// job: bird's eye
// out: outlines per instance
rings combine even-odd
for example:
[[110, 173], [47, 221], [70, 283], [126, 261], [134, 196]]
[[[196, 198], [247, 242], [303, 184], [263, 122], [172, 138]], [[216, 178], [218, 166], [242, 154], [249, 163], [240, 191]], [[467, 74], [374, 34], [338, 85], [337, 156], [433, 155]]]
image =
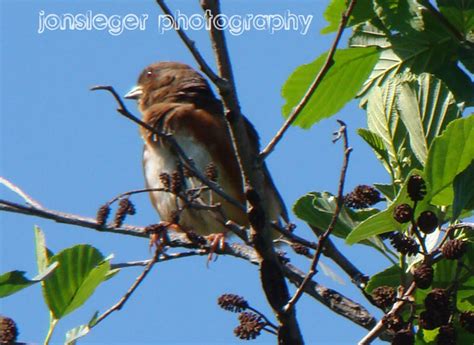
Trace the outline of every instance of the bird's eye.
[[152, 71], [148, 71], [146, 74], [148, 78], [152, 77], [153, 76], [153, 72]]

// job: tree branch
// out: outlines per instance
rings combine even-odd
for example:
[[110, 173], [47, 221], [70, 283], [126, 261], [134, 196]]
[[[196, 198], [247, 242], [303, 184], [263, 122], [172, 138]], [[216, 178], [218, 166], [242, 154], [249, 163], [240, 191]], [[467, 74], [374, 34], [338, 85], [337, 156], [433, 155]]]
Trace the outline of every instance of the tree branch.
[[312, 261], [310, 269], [301, 284], [298, 288], [293, 296], [285, 307], [286, 310], [291, 310], [296, 304], [303, 293], [306, 285], [317, 272], [317, 266], [325, 244], [331, 233], [334, 229], [337, 222], [338, 217], [341, 210], [344, 198], [343, 197], [343, 192], [350, 154], [352, 150], [348, 145], [348, 142], [346, 126], [344, 122], [337, 120], [341, 126], [339, 132], [339, 136], [336, 140], [341, 136], [343, 140], [344, 150], [344, 158], [339, 181], [336, 206], [330, 223], [327, 229], [319, 238], [318, 244]]
[[[0, 211], [4, 211], [38, 217], [55, 221], [59, 223], [67, 224], [77, 226], [83, 228], [87, 228], [102, 232], [106, 232], [145, 238], [149, 237], [145, 230], [145, 227], [126, 225], [116, 228], [109, 225], [101, 227], [95, 219], [51, 210], [42, 207], [41, 209], [30, 206], [23, 205], [0, 199]], [[305, 293], [322, 303], [335, 312], [349, 319], [353, 322], [365, 328], [370, 329], [375, 322], [373, 317], [363, 306], [356, 303], [336, 292], [316, 283], [311, 280], [305, 290]], [[185, 233], [181, 233], [174, 231], [169, 231], [168, 236], [169, 241], [165, 245], [175, 248], [188, 248], [193, 250], [191, 251], [182, 253], [164, 254], [163, 260], [168, 260], [197, 255], [208, 255], [210, 248], [207, 246], [202, 246], [191, 241]], [[247, 261], [254, 265], [260, 265], [261, 259], [254, 249], [246, 245], [237, 243], [233, 243], [222, 248], [216, 248], [215, 253], [221, 255], [227, 255]], [[299, 286], [304, 278], [304, 273], [289, 263], [285, 263], [283, 267], [284, 274], [294, 285]], [[112, 268], [134, 266], [142, 266], [147, 265], [150, 261], [142, 261], [128, 264], [118, 264]], [[165, 255], [170, 258], [165, 259]]]
[[271, 235], [272, 229], [268, 215], [270, 206], [266, 199], [265, 191], [266, 177], [264, 172], [265, 168], [259, 158], [257, 134], [249, 132], [250, 127], [242, 115], [238, 99], [229, 55], [225, 37], [223, 31], [216, 27], [210, 17], [217, 18], [220, 14], [220, 5], [218, 0], [201, 0], [201, 5], [210, 24], [210, 36], [220, 77], [228, 82], [228, 88], [222, 88], [217, 85], [225, 110], [225, 117], [237, 161], [241, 170], [243, 184], [245, 188], [247, 197], [247, 210], [249, 217], [251, 238], [255, 249], [261, 259], [260, 268], [260, 277], [264, 291], [268, 301], [277, 317], [279, 323], [278, 338], [279, 344], [289, 344], [296, 345], [304, 343], [294, 311], [286, 312], [282, 309], [290, 297], [287, 284], [278, 258], [274, 250]]
[[351, 0], [346, 10], [343, 14], [338, 28], [336, 36], [326, 58], [325, 62], [319, 72], [301, 100], [296, 106], [288, 117], [286, 121], [267, 145], [260, 153], [260, 158], [263, 160], [267, 158], [269, 154], [271, 154], [275, 147], [282, 138], [288, 129], [293, 123], [305, 107], [334, 63], [334, 56], [343, 33], [351, 14], [356, 4], [357, 0]]

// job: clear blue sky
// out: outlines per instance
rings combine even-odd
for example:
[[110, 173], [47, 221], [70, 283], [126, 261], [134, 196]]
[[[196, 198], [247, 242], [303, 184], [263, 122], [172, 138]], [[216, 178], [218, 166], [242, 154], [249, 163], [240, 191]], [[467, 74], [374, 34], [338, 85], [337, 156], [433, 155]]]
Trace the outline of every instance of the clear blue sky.
[[[141, 69], [154, 61], [177, 60], [196, 66], [192, 57], [174, 32], [159, 33], [156, 24], [160, 11], [153, 1], [23, 1], [1, 0], [0, 100], [1, 158], [0, 175], [12, 180], [48, 208], [94, 217], [98, 207], [116, 194], [144, 186], [141, 165], [141, 140], [136, 126], [116, 113], [114, 99], [104, 92], [90, 92], [89, 87], [98, 84], [111, 84], [123, 95], [133, 86]], [[219, 309], [215, 301], [220, 294], [228, 292], [242, 294], [253, 305], [272, 316], [260, 287], [257, 268], [235, 258], [221, 257], [207, 268], [204, 257], [159, 264], [122, 310], [110, 317], [85, 338], [82, 343], [109, 344], [119, 343], [206, 344], [241, 343], [232, 334], [237, 322], [236, 315]], [[282, 124], [280, 87], [297, 66], [311, 61], [329, 48], [333, 35], [321, 36], [318, 31], [326, 25], [322, 14], [328, 1], [267, 1], [222, 1], [225, 14], [284, 14], [289, 9], [292, 13], [313, 16], [308, 33], [304, 35], [297, 31], [270, 32], [253, 30], [238, 36], [227, 35], [240, 99], [244, 112], [256, 126], [265, 144]], [[115, 263], [149, 258], [148, 240], [97, 232], [15, 214], [1, 213], [0, 218], [0, 271], [25, 270], [30, 278], [36, 275], [33, 226], [38, 224], [46, 234], [48, 246], [55, 252], [78, 243], [91, 243], [106, 255], [113, 253]], [[298, 197], [310, 191], [329, 191], [335, 193], [341, 161], [341, 145], [331, 143], [332, 133], [338, 127], [333, 118], [319, 123], [310, 130], [292, 128], [269, 160], [271, 172], [289, 208]], [[53, 14], [93, 12], [108, 15], [149, 14], [145, 31], [126, 31], [116, 37], [105, 31], [48, 31], [38, 34], [40, 10]], [[297, 309], [302, 331], [308, 344], [353, 344], [364, 335], [365, 330], [338, 316], [308, 297], [303, 297]], [[19, 340], [38, 343], [44, 339], [48, 324], [48, 312], [43, 302], [40, 287], [35, 286], [0, 301], [0, 313], [16, 319], [21, 332]], [[365, 126], [365, 116], [354, 101], [336, 116], [348, 123], [353, 151], [347, 186], [349, 191], [354, 185], [389, 181], [368, 147], [355, 134], [355, 129]], [[63, 319], [57, 328], [53, 342], [62, 343], [67, 330], [86, 322], [96, 310], [104, 311], [121, 297], [142, 269], [124, 269], [113, 279], [102, 285], [84, 307]], [[387, 265], [387, 261], [365, 246], [347, 247], [337, 241], [348, 256], [366, 274], [373, 274]], [[358, 301], [364, 301], [363, 296], [328, 259], [322, 261], [337, 271], [346, 282], [342, 285], [319, 273], [316, 280]], [[139, 213], [127, 222], [145, 226], [158, 220], [145, 195], [134, 199]], [[172, 8], [188, 15], [201, 13], [197, 1], [169, 1]], [[189, 32], [208, 60], [212, 59], [207, 31]], [[274, 344], [274, 336], [264, 335], [253, 342], [260, 344]], [[20, 201], [16, 196], [2, 188], [0, 197]], [[300, 257], [293, 262], [305, 269], [309, 263]], [[300, 235], [310, 235], [304, 225], [297, 222]], [[129, 102], [130, 109], [137, 113], [135, 103]]]

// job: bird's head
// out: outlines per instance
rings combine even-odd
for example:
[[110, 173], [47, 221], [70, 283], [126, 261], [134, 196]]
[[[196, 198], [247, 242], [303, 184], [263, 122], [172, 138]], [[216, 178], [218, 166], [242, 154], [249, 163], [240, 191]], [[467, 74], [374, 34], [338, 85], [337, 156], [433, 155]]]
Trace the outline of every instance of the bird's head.
[[211, 89], [208, 83], [199, 73], [189, 66], [185, 64], [177, 62], [159, 62], [150, 65], [143, 70], [139, 77], [137, 85], [128, 92], [124, 97], [128, 99], [137, 99], [140, 108], [143, 112], [151, 105], [159, 103], [191, 103], [199, 107], [205, 107], [211, 103], [217, 102]]

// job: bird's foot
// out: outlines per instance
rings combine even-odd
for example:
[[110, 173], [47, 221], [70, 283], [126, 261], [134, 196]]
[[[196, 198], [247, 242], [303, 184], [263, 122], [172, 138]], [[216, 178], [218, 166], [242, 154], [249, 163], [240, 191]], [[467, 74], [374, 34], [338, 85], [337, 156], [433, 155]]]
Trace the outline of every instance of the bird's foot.
[[[225, 233], [215, 233], [204, 237], [208, 242], [210, 247], [207, 262], [207, 266], [213, 260], [214, 256], [215, 253], [217, 249], [222, 250], [224, 250], [226, 244], [225, 241]], [[217, 259], [217, 255], [215, 258]]]
[[162, 221], [159, 223], [150, 225], [145, 228], [145, 232], [150, 235], [150, 240], [149, 247], [150, 249], [154, 247], [159, 251], [163, 251], [163, 249], [169, 241], [167, 234], [167, 229], [179, 230], [179, 225], [164, 221]]

